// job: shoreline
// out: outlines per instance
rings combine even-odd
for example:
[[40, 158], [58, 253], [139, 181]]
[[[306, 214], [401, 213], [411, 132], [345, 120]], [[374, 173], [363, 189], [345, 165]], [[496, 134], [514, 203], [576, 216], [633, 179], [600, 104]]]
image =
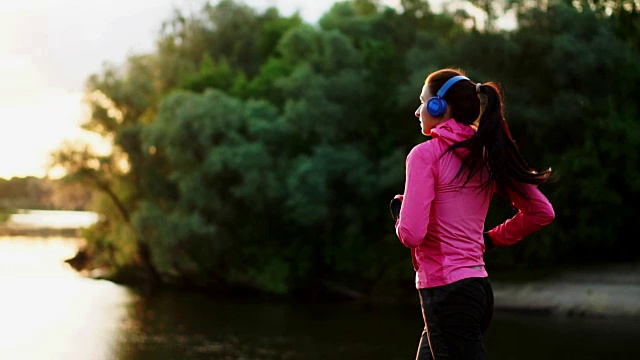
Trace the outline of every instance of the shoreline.
[[[498, 312], [507, 312], [536, 315], [576, 317], [640, 317], [640, 262], [635, 263], [605, 264], [575, 267], [559, 270], [544, 278], [525, 280], [504, 280], [499, 274], [491, 278], [494, 294], [494, 309]], [[8, 222], [0, 223], [0, 236], [13, 237], [60, 237], [77, 238], [81, 237], [82, 228], [58, 228], [22, 226]], [[73, 258], [66, 261], [77, 271], [90, 278], [106, 280], [129, 286], [137, 286], [123, 279], [109, 279], [108, 271], [101, 269], [90, 271], [81, 271], [83, 259], [76, 258], [80, 263], [73, 264]], [[399, 299], [370, 297], [365, 295], [360, 299], [354, 298], [350, 301], [394, 303], [403, 302]], [[137, 275], [130, 279], [140, 280]]]
[[80, 229], [74, 228], [24, 228], [10, 227], [0, 223], [0, 236], [11, 237], [61, 237], [76, 238], [82, 236]]
[[618, 316], [635, 317], [640, 317], [640, 263], [626, 263], [576, 268], [562, 271], [546, 279], [520, 282], [510, 281], [492, 281], [494, 290], [495, 310], [575, 317], [614, 317]]

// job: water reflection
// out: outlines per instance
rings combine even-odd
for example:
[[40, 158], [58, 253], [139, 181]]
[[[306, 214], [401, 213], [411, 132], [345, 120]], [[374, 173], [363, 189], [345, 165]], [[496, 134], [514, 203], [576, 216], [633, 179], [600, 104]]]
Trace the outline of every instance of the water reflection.
[[0, 287], [2, 294], [0, 301], [0, 332], [3, 338], [0, 342], [0, 359], [117, 359], [113, 352], [113, 344], [118, 334], [118, 320], [125, 317], [129, 291], [110, 282], [85, 279], [72, 272], [62, 260], [71, 256], [76, 252], [77, 241], [59, 238], [50, 239], [17, 237], [13, 238], [0, 238]]
[[[397, 360], [413, 358], [421, 327], [419, 308], [415, 306], [372, 306], [357, 304], [305, 304], [268, 302], [257, 299], [250, 301], [226, 300], [189, 292], [163, 291], [142, 295], [131, 289], [105, 281], [82, 278], [62, 261], [74, 255], [80, 239], [70, 238], [0, 237], [0, 355], [0, 359], [19, 360], [191, 360], [211, 359], [232, 360], [289, 360], [306, 359], [359, 360]], [[498, 313], [485, 339], [491, 359], [594, 359], [606, 358], [622, 360], [635, 359], [640, 351], [640, 345], [636, 340], [640, 334], [640, 323], [635, 319], [587, 319], [540, 317]]]
[[98, 219], [98, 214], [88, 211], [36, 210], [20, 210], [17, 214], [12, 214], [6, 226], [21, 228], [48, 228], [59, 229], [87, 227], [95, 223]]
[[406, 317], [391, 312], [375, 311], [358, 305], [312, 304], [301, 306], [296, 304], [215, 300], [205, 295], [186, 292], [161, 291], [143, 296], [128, 288], [106, 281], [86, 279], [75, 272], [63, 261], [75, 253], [81, 239], [66, 238], [0, 237], [0, 287], [3, 291], [0, 303], [0, 359], [94, 360], [246, 359], [401, 359], [411, 355], [414, 339], [405, 337], [402, 331], [380, 331], [380, 323], [397, 330], [406, 325]]
[[178, 296], [169, 292], [161, 292], [145, 298], [140, 298], [135, 306], [136, 330], [128, 329], [129, 337], [122, 346], [121, 358], [129, 360], [173, 359], [258, 359], [262, 360], [311, 359], [403, 359], [412, 358], [420, 323], [412, 309], [410, 318], [407, 309], [392, 307], [370, 307], [352, 304], [304, 304], [214, 300], [203, 295], [183, 293]]

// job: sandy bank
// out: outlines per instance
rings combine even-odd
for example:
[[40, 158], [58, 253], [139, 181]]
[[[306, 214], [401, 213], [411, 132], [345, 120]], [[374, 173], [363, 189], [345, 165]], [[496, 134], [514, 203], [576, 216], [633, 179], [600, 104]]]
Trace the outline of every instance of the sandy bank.
[[544, 280], [524, 282], [507, 282], [493, 281], [496, 310], [529, 312], [573, 316], [640, 316], [640, 263], [603, 266], [596, 268], [584, 268], [567, 271]]

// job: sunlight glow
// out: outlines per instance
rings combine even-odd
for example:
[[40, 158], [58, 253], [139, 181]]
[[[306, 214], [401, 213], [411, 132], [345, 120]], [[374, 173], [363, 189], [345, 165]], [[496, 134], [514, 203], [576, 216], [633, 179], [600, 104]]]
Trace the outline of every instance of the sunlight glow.
[[46, 175], [49, 161], [49, 154], [60, 146], [64, 140], [101, 146], [98, 139], [79, 127], [86, 114], [81, 102], [82, 94], [47, 86], [41, 74], [28, 59], [9, 55], [0, 54], [0, 78], [4, 79], [0, 86], [0, 147], [0, 177], [6, 178], [30, 176], [42, 177]]
[[4, 338], [0, 345], [0, 359], [88, 359], [105, 360], [117, 358], [117, 341], [121, 333], [119, 325], [121, 319], [126, 319], [126, 306], [132, 297], [126, 288], [110, 283], [83, 278], [63, 262], [74, 255], [80, 243], [79, 239], [48, 238], [0, 237], [0, 283], [3, 289], [3, 299], [0, 308], [0, 334]]

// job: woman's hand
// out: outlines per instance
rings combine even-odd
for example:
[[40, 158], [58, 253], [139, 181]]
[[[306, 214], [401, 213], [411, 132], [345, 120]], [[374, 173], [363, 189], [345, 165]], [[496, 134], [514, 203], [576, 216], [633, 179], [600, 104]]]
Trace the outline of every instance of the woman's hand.
[[393, 219], [397, 221], [398, 220], [403, 199], [403, 195], [399, 194], [395, 196], [394, 197], [390, 203], [390, 208], [391, 214]]

